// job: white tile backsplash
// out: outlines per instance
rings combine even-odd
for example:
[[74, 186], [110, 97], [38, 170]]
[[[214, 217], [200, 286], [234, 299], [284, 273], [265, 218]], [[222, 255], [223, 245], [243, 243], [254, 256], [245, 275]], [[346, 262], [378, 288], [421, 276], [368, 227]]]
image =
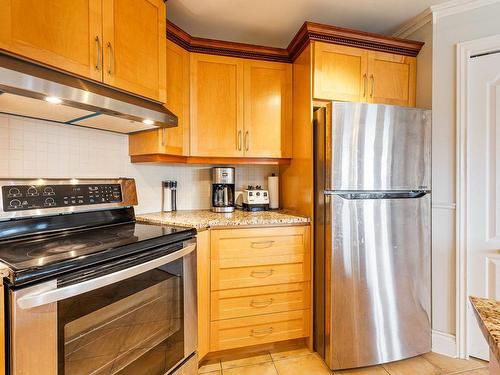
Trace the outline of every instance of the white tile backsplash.
[[[139, 213], [159, 211], [161, 203], [161, 181], [169, 179], [178, 181], [178, 209], [205, 209], [210, 207], [211, 165], [165, 165], [131, 164], [128, 155], [128, 137], [125, 135], [62, 124], [5, 115], [0, 115], [0, 178], [29, 177], [50, 177], [54, 178], [69, 177], [91, 178], [96, 177], [131, 177], [136, 179], [140, 205], [135, 209]], [[278, 173], [278, 167], [272, 166], [236, 166], [236, 189], [240, 190], [250, 184], [267, 186], [267, 177], [272, 173]]]

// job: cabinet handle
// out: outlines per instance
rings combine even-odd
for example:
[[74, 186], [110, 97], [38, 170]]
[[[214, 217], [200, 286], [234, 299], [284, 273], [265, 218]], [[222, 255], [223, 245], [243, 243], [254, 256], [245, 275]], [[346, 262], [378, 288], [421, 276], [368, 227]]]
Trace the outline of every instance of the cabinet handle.
[[166, 130], [164, 127], [162, 130], [162, 139], [161, 144], [163, 148], [166, 144], [167, 143]]
[[245, 150], [248, 151], [249, 149], [249, 133], [250, 132], [246, 131], [245, 136]]
[[108, 74], [111, 75], [113, 74], [113, 67], [114, 59], [113, 50], [111, 42], [108, 42], [107, 46], [109, 50], [110, 55], [109, 64]]
[[268, 327], [270, 328], [262, 329], [252, 329], [251, 331], [251, 335], [256, 337], [263, 336], [273, 333], [273, 327]]
[[367, 97], [366, 96], [367, 83], [369, 82], [367, 82], [368, 80], [366, 72], [363, 76], [363, 98]]
[[259, 271], [252, 271], [250, 274], [251, 277], [258, 278], [265, 278], [271, 276], [274, 272], [273, 268], [269, 270]]
[[240, 129], [238, 132], [237, 146], [237, 150], [240, 151], [241, 151], [242, 147], [242, 132]]
[[262, 308], [270, 306], [273, 302], [273, 300], [271, 297], [270, 299], [262, 301], [254, 300], [251, 301], [250, 305], [251, 307]]
[[101, 46], [99, 36], [97, 36], [96, 35], [95, 40], [97, 51], [97, 61], [95, 67], [95, 69], [99, 71], [100, 70], [101, 58]]
[[370, 77], [371, 81], [372, 81], [371, 90], [370, 97], [373, 97], [374, 93], [374, 87], [375, 83], [374, 76], [373, 73]]
[[254, 248], [260, 248], [260, 249], [264, 248], [268, 248], [272, 246], [272, 244], [276, 241], [272, 240], [268, 240], [270, 241], [252, 241], [251, 243], [251, 247]]

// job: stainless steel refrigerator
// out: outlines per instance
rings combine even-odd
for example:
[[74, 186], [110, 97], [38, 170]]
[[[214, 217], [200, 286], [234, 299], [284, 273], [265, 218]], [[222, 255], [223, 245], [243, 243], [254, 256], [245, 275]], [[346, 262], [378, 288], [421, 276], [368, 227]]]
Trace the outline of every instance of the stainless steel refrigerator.
[[431, 112], [426, 110], [374, 104], [333, 102], [314, 112], [315, 146], [315, 307], [314, 311], [315, 348], [324, 358], [330, 369], [354, 368], [395, 361], [431, 351], [431, 325], [430, 321], [431, 297]]

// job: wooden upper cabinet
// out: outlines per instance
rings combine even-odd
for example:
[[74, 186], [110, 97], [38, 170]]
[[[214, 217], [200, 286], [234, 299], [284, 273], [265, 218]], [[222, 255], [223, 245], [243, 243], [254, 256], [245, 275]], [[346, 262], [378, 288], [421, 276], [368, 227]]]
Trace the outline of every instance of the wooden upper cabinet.
[[272, 158], [291, 157], [292, 95], [292, 68], [291, 64], [249, 60], [245, 60], [244, 66], [244, 154], [248, 157], [265, 157]]
[[102, 25], [101, 0], [0, 0], [0, 48], [24, 57], [82, 76], [96, 80], [102, 80], [102, 71], [100, 59], [102, 50]]
[[103, 52], [104, 82], [124, 90], [162, 102], [166, 102], [166, 60], [165, 56], [166, 44], [166, 9], [162, 0], [103, 0], [103, 35], [104, 39]]
[[291, 158], [292, 94], [292, 68], [291, 64], [244, 59], [195, 53], [191, 54], [172, 42], [167, 41], [167, 107], [179, 117], [179, 124], [177, 128], [162, 130], [152, 130], [131, 135], [129, 145], [130, 155], [164, 154], [178, 156], [208, 157]]
[[189, 150], [189, 52], [172, 42], [167, 40], [166, 57], [167, 55], [167, 66], [166, 70], [167, 80], [167, 102], [165, 106], [178, 117], [178, 126], [173, 128], [150, 130], [133, 134], [129, 136], [129, 155], [164, 154], [182, 156], [189, 156]]
[[414, 106], [416, 91], [416, 58], [388, 53], [364, 50], [359, 48], [343, 46], [319, 42], [314, 42], [314, 67], [313, 71], [314, 77], [313, 98], [319, 100], [329, 100], [365, 102], [406, 106]]
[[319, 42], [314, 42], [314, 75], [313, 98], [321, 100], [358, 101], [364, 101], [366, 96], [367, 86], [367, 72], [368, 52], [362, 49]]
[[368, 101], [374, 103], [408, 106], [415, 106], [416, 96], [416, 58], [380, 52], [370, 52], [368, 59], [368, 68], [369, 88]]
[[216, 157], [243, 157], [243, 63], [241, 59], [221, 56], [192, 53], [191, 58], [191, 79], [190, 102], [191, 106], [190, 151], [191, 156]]

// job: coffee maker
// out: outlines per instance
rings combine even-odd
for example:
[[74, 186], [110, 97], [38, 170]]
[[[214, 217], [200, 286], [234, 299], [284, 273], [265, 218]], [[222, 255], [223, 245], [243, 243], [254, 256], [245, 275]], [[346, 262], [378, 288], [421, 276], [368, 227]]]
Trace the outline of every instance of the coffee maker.
[[231, 167], [214, 167], [212, 170], [212, 211], [222, 213], [233, 212], [235, 207], [234, 203], [235, 183], [235, 170]]

